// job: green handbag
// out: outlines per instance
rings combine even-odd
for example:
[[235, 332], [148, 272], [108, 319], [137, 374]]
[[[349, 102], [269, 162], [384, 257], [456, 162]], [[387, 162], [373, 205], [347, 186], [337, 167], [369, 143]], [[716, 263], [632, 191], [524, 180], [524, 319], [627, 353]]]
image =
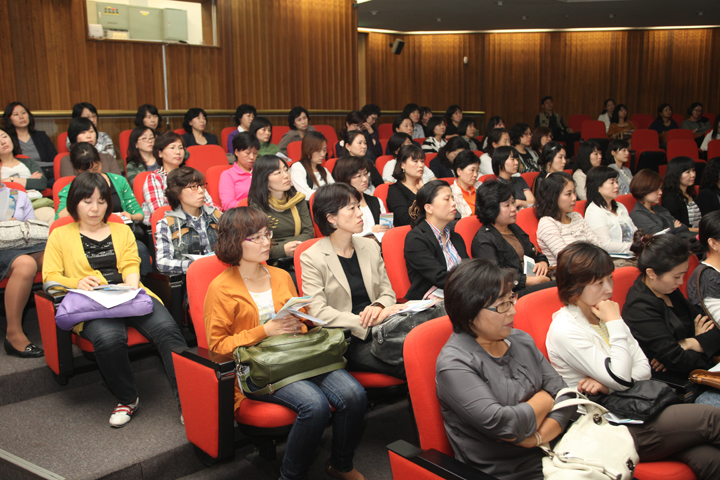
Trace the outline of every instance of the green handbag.
[[237, 375], [244, 392], [251, 392], [246, 383], [248, 378], [261, 389], [252, 393], [256, 395], [271, 394], [277, 389], [294, 382], [344, 368], [347, 363], [343, 355], [347, 349], [347, 343], [342, 329], [325, 329], [318, 326], [301, 335], [292, 335], [286, 334], [269, 337], [255, 345], [237, 347], [234, 352], [234, 358], [238, 371]]

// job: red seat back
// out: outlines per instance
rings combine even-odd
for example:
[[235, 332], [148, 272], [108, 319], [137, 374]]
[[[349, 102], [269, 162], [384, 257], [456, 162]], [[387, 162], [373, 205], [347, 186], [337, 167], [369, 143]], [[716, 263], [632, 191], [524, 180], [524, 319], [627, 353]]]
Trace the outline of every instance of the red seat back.
[[331, 158], [327, 160], [323, 165], [331, 174], [337, 161], [337, 158]]
[[[668, 140], [667, 147], [667, 155], [668, 161], [680, 156], [689, 157], [698, 162], [699, 158], [697, 145], [694, 140], [682, 139], [677, 140]], [[675, 131], [674, 129], [669, 132]]]
[[302, 141], [295, 141], [288, 144], [287, 151], [287, 156], [294, 162], [301, 160], [301, 155]]
[[482, 225], [477, 217], [472, 215], [458, 221], [455, 227], [455, 232], [461, 236], [466, 246], [468, 256], [472, 259], [471, 248], [472, 242], [476, 234]]
[[157, 229], [157, 223], [165, 217], [165, 212], [170, 211], [171, 207], [168, 205], [161, 207], [154, 211], [151, 217], [150, 224], [151, 222], [152, 239], [154, 247], [156, 244], [156, 240], [155, 236]]
[[585, 211], [587, 206], [587, 200], [577, 200], [573, 211], [579, 213], [584, 216]]
[[709, 160], [713, 158], [718, 157], [720, 156], [720, 139], [714, 139], [716, 140], [711, 140], [708, 145], [707, 155], [707, 159]]
[[620, 196], [616, 198], [616, 202], [621, 203], [625, 206], [628, 212], [631, 212], [635, 205], [637, 201], [633, 195], [631, 194], [626, 194]]
[[[334, 150], [335, 146], [338, 141], [337, 133], [333, 127], [329, 125], [314, 125], [314, 127], [318, 132], [323, 134], [327, 141], [327, 147], [329, 156], [332, 157], [338, 156]], [[295, 158], [291, 156], [291, 158]]]
[[205, 175], [208, 169], [213, 166], [224, 166], [229, 164], [227, 156], [224, 149], [217, 145], [196, 145], [187, 148], [190, 156], [186, 162], [186, 166], [193, 168]]
[[528, 186], [532, 187], [536, 179], [540, 172], [525, 172], [527, 173], [522, 173], [521, 176], [526, 182]]
[[539, 221], [536, 217], [535, 208], [525, 208], [517, 212], [516, 223], [530, 238], [531, 242], [539, 249], [537, 238], [537, 230]]
[[618, 303], [621, 310], [625, 302], [627, 294], [640, 273], [639, 269], [633, 266], [628, 266], [615, 269], [613, 273], [613, 281], [614, 283], [612, 300]]
[[[478, 180], [483, 183], [493, 180], [497, 180], [497, 176], [493, 174], [490, 174], [486, 175], [480, 176]], [[535, 172], [538, 173], [540, 172]]]
[[70, 184], [74, 180], [75, 176], [70, 176], [68, 177], [62, 177], [56, 180], [53, 186], [53, 195], [54, 209], [57, 212], [59, 205], [59, 194], [66, 185]]
[[591, 116], [583, 114], [576, 114], [570, 116], [569, 123], [569, 127], [576, 132], [581, 132], [583, 124], [583, 122], [592, 120]]
[[403, 350], [403, 356], [406, 370], [408, 387], [418, 430], [421, 449], [435, 449], [448, 455], [455, 456], [447, 438], [439, 402], [436, 393], [435, 377], [437, 357], [453, 331], [449, 317], [445, 316], [424, 323], [412, 329], [405, 339]]
[[207, 190], [216, 205], [220, 205], [221, 203], [219, 195], [219, 181], [221, 176], [224, 171], [229, 169], [233, 166], [229, 165], [225, 165], [221, 166], [219, 165], [217, 166], [212, 166], [207, 170], [206, 175]]
[[683, 129], [674, 129], [667, 132], [667, 142], [675, 140], [694, 140], [694, 135], [691, 130]]
[[278, 145], [280, 141], [285, 134], [290, 131], [289, 126], [273, 126], [272, 131], [271, 143]]
[[227, 151], [228, 145], [228, 139], [230, 135], [232, 132], [237, 130], [237, 127], [227, 127], [222, 129], [221, 134], [221, 148], [228, 153], [234, 153], [228, 150]]
[[673, 113], [672, 115], [672, 119], [676, 122], [678, 126], [680, 126], [684, 120], [684, 118], [682, 114], [678, 113]]
[[382, 200], [383, 204], [387, 207], [387, 199], [388, 189], [390, 185], [391, 184], [381, 184], [375, 188], [374, 193], [373, 191], [373, 196]]
[[197, 338], [198, 346], [207, 349], [208, 345], [203, 316], [204, 303], [208, 288], [211, 282], [229, 266], [223, 263], [215, 256], [204, 257], [191, 263], [186, 276], [188, 300], [190, 313]]
[[[387, 163], [395, 158], [393, 155], [384, 155], [377, 157], [375, 164], [376, 168], [381, 175], [383, 174], [383, 171]], [[383, 147], [383, 151], [385, 151], [384, 149]]]
[[4, 185], [10, 189], [14, 189], [19, 191], [26, 192], [26, 188], [22, 185], [18, 183], [14, 182], [2, 182]]
[[320, 237], [307, 240], [298, 245], [294, 253], [294, 264], [296, 276], [296, 281], [299, 295], [302, 296], [304, 295], [302, 289], [302, 267], [300, 259], [301, 254], [320, 240], [325, 237], [320, 236]]
[[708, 119], [709, 123], [714, 126], [714, 122], [716, 118], [716, 114], [710, 113], [704, 113], [703, 116]]
[[427, 138], [420, 138], [414, 138], [413, 141], [418, 143], [418, 144], [422, 146], [422, 145], [426, 139]]
[[639, 129], [648, 129], [650, 125], [651, 125], [655, 118], [652, 114], [646, 114], [638, 113], [631, 116], [631, 122]]
[[69, 151], [67, 147], [67, 139], [68, 135], [67, 132], [62, 132], [58, 135], [57, 140], [57, 149], [58, 153], [69, 153]]
[[411, 285], [408, 274], [404, 251], [405, 238], [412, 228], [409, 226], [390, 228], [383, 236], [382, 247], [383, 256], [389, 279], [397, 298], [403, 298], [408, 291]]
[[688, 270], [684, 276], [684, 280], [682, 285], [679, 288], [685, 297], [687, 298], [687, 287], [690, 277], [700, 263], [700, 262], [696, 255], [692, 254], [689, 258], [689, 266]]
[[54, 179], [56, 180], [60, 178], [61, 178], [60, 170], [61, 164], [62, 159], [67, 156], [69, 156], [69, 152], [65, 151], [67, 152], [58, 153], [55, 157], [53, 161], [53, 167]]
[[129, 141], [132, 130], [124, 130], [120, 132], [119, 141], [119, 146], [121, 158], [126, 162], [127, 158], [129, 145]]
[[[313, 225], [314, 231], [314, 237], [319, 238], [323, 237], [323, 236], [317, 224], [315, 223], [314, 218], [313, 211], [314, 199], [314, 195], [312, 195], [309, 200], [309, 208]], [[298, 257], [296, 252], [295, 256], [296, 260]]]
[[175, 129], [174, 132], [175, 133], [182, 136], [183, 135], [186, 133], [189, 133], [183, 128], [177, 128], [179, 129]]
[[632, 148], [637, 151], [646, 150], [659, 149], [659, 137], [657, 131], [644, 128], [637, 128], [632, 134]]
[[381, 150], [384, 155], [387, 150], [387, 144], [388, 146], [389, 139], [380, 139], [379, 142], [380, 140]]
[[557, 288], [553, 287], [534, 292], [524, 296], [519, 299], [515, 307], [517, 312], [514, 318], [514, 327], [528, 333], [534, 340], [537, 347], [547, 359], [546, 339], [547, 333], [552, 320], [552, 315], [563, 307], [558, 297]]
[[392, 123], [388, 123], [384, 124], [380, 124], [377, 129], [378, 131], [378, 135], [379, 139], [390, 139], [393, 133], [392, 127]]
[[455, 182], [456, 178], [454, 177], [442, 177], [437, 180], [441, 180], [446, 182], [450, 185], [453, 185]]
[[585, 120], [582, 124], [581, 136], [583, 140], [587, 140], [591, 139], [596, 138], [602, 139], [607, 138], [606, 129], [604, 122], [597, 120]]
[[143, 187], [147, 177], [151, 172], [141, 172], [136, 175], [133, 181], [133, 192], [139, 205], [142, 206], [144, 200], [143, 191]]
[[430, 163], [433, 159], [437, 157], [437, 153], [433, 152], [425, 152], [425, 159], [424, 163], [427, 169], [428, 167], [429, 169]]

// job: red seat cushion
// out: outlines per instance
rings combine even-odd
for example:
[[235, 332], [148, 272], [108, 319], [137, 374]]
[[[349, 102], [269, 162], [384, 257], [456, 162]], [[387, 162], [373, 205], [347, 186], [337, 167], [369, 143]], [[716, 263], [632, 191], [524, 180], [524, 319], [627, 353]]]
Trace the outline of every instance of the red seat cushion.
[[636, 468], [634, 474], [634, 478], [638, 480], [697, 480], [697, 478], [689, 467], [683, 463], [675, 461], [659, 461], [657, 462], [641, 463]]
[[384, 388], [402, 384], [406, 381], [384, 374], [368, 372], [348, 372], [365, 388]]
[[295, 412], [283, 406], [265, 402], [252, 400], [246, 398], [235, 411], [235, 418], [238, 423], [244, 425], [248, 425], [263, 428], [274, 428], [281, 427], [293, 424], [297, 416]]

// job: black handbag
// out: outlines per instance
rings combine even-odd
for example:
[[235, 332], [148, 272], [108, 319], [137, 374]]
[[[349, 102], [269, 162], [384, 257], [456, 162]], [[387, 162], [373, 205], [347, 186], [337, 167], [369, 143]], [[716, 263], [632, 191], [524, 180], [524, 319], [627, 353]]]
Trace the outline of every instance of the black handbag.
[[593, 395], [588, 398], [604, 407], [611, 412], [621, 417], [637, 420], [646, 421], [651, 419], [670, 405], [681, 403], [679, 396], [671, 387], [664, 383], [656, 380], [626, 381], [614, 374], [610, 368], [611, 362], [609, 356], [605, 361], [605, 367], [610, 376], [619, 384], [629, 388], [624, 391], [618, 391], [608, 394]]

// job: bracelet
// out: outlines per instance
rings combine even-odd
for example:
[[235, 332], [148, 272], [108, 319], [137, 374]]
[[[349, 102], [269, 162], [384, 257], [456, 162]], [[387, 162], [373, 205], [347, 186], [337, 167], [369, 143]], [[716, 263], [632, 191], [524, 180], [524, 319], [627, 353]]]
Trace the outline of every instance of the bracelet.
[[541, 435], [536, 431], [534, 434], [536, 441], [537, 442], [535, 446], [538, 447], [543, 443]]

